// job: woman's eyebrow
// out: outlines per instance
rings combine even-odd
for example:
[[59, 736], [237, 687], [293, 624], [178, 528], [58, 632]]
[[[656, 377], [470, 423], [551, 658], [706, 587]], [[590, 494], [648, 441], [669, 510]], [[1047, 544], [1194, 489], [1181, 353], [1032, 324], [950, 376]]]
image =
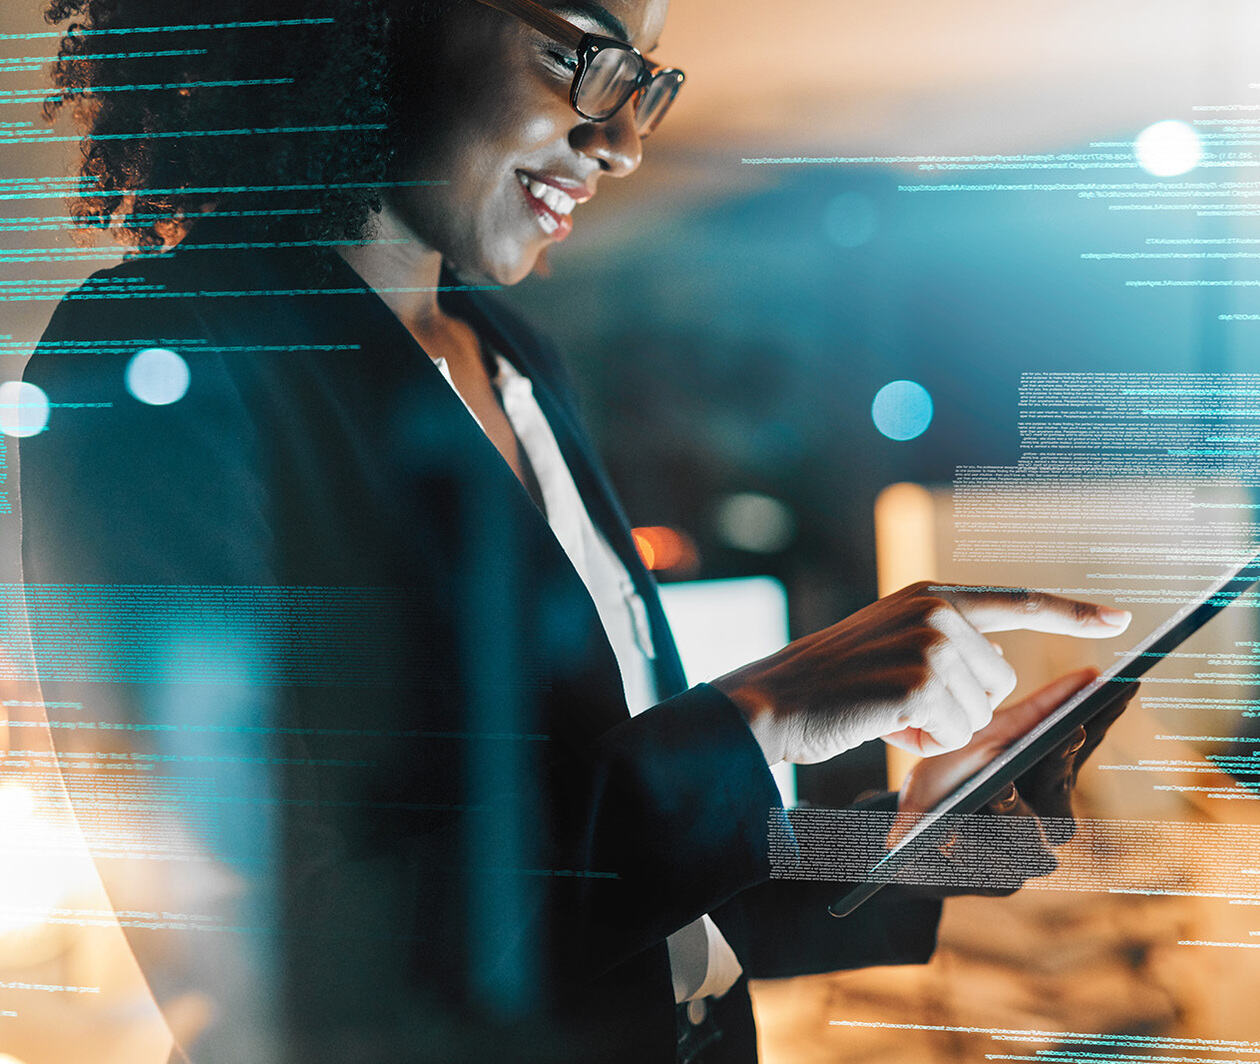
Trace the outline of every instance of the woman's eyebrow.
[[593, 0], [565, 0], [565, 2], [555, 6], [556, 13], [566, 13], [584, 16], [594, 22], [609, 36], [623, 42], [629, 43], [630, 35], [624, 24], [609, 11]]

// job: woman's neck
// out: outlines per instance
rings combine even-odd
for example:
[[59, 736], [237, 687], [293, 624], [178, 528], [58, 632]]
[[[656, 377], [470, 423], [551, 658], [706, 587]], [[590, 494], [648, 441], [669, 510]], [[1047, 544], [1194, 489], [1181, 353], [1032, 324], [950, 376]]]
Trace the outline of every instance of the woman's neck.
[[346, 245], [337, 249], [342, 257], [379, 296], [413, 335], [422, 336], [441, 328], [444, 316], [438, 304], [437, 293], [442, 264], [442, 255], [429, 247], [412, 232], [387, 203], [368, 223], [373, 242], [360, 245]]

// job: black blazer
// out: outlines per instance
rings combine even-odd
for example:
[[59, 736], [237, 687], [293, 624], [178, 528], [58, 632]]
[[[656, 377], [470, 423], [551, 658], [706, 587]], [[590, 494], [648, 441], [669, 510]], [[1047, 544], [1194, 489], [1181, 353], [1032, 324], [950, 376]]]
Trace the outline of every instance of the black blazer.
[[[533, 502], [409, 333], [336, 255], [317, 248], [253, 248], [203, 236], [166, 255], [99, 272], [60, 304], [25, 375], [52, 403], [48, 430], [21, 442], [23, 555], [33, 639], [47, 698], [81, 723], [54, 731], [67, 756], [90, 749], [137, 770], [107, 776], [131, 804], [122, 843], [103, 826], [100, 776], [68, 774], [119, 909], [199, 914], [199, 920], [136, 920], [127, 932], [161, 1002], [194, 988], [219, 1001], [218, 1023], [187, 1047], [194, 1062], [256, 1060], [269, 1037], [274, 1060], [383, 1062], [506, 1059], [672, 1061], [675, 1031], [665, 936], [705, 912], [713, 913], [750, 978], [923, 960], [931, 953], [940, 905], [885, 893], [856, 919], [829, 918], [827, 885], [768, 879], [767, 822], [782, 814], [773, 780], [738, 710], [712, 686], [687, 687], [654, 585], [580, 421], [566, 374], [552, 348], [494, 299], [444, 278], [443, 302], [529, 376], [591, 515], [630, 572], [651, 620], [662, 704], [631, 720], [615, 660], [588, 595]], [[174, 349], [191, 369], [187, 396], [164, 407], [139, 403], [126, 388], [126, 366], [140, 347]], [[713, 1060], [754, 1061], [757, 1050], [743, 981], [718, 1006], [726, 1033]], [[199, 890], [188, 854], [232, 870], [231, 890]]]

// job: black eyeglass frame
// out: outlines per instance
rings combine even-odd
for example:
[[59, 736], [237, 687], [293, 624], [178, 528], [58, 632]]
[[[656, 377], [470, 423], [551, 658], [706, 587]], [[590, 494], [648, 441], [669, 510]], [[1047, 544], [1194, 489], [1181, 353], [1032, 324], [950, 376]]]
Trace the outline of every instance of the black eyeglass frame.
[[[570, 104], [580, 116], [590, 121], [601, 122], [609, 120], [632, 99], [641, 98], [654, 83], [663, 78], [673, 82], [668, 99], [649, 126], [638, 130], [640, 137], [645, 137], [654, 130], [670, 107], [685, 79], [685, 73], [675, 68], [662, 67], [643, 56], [639, 50], [628, 43], [611, 37], [587, 32], [533, 0], [476, 0], [481, 4], [514, 16], [555, 41], [573, 50], [578, 63], [570, 89]], [[609, 48], [631, 53], [639, 62], [638, 76], [615, 105], [602, 114], [590, 114], [579, 107], [578, 100], [583, 80], [598, 55]]]

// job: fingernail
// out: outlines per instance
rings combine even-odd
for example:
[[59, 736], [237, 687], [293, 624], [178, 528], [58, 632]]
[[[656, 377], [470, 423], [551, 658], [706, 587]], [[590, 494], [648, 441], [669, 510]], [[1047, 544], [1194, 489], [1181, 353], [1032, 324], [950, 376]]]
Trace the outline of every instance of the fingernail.
[[1132, 618], [1132, 614], [1128, 611], [1107, 607], [1101, 607], [1098, 612], [1099, 618], [1106, 624], [1116, 627], [1123, 627], [1128, 625]]
[[1012, 811], [1018, 802], [1019, 796], [1015, 783], [1011, 783], [1004, 792], [991, 803], [990, 808], [996, 813], [1004, 813]]

